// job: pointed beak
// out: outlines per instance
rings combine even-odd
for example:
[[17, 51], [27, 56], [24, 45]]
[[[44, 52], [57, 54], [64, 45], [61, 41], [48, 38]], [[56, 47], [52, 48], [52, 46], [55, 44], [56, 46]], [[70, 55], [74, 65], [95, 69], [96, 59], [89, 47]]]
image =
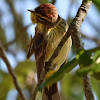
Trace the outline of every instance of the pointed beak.
[[28, 11], [35, 13], [35, 10], [32, 10], [28, 9]]

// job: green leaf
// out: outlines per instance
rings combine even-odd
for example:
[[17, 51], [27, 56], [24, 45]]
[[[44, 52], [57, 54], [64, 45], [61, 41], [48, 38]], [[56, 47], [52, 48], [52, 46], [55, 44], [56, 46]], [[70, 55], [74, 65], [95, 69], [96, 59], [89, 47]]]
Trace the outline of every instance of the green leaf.
[[76, 56], [76, 59], [80, 61], [79, 62], [80, 67], [82, 67], [90, 65], [92, 63], [91, 54], [92, 53], [90, 53], [86, 50], [83, 49], [79, 50]]
[[90, 66], [85, 66], [84, 68], [77, 70], [77, 74], [79, 75], [83, 75], [87, 74], [91, 72], [93, 73], [96, 72], [94, 73], [100, 72], [100, 63], [98, 64], [92, 63], [94, 64], [88, 65]]
[[53, 84], [54, 83], [58, 81], [62, 78], [64, 74], [70, 71], [79, 63], [80, 63], [80, 65], [84, 66], [88, 66], [92, 64], [93, 60], [92, 62], [91, 55], [92, 53], [100, 49], [100, 47], [96, 47], [96, 48], [89, 50], [85, 50], [83, 49], [78, 51], [78, 54], [76, 56], [76, 58], [75, 58], [71, 61], [66, 64], [62, 67], [55, 73], [49, 78], [39, 86], [39, 90], [41, 90], [44, 86]]
[[45, 85], [49, 85], [54, 83], [58, 81], [62, 78], [64, 74], [69, 72], [70, 71], [78, 64], [78, 59], [77, 61], [75, 57], [74, 59], [69, 62], [61, 67], [60, 69], [49, 78], [42, 84], [40, 85], [39, 90], [41, 90]]
[[100, 50], [98, 51], [96, 51], [93, 56], [93, 60], [96, 61], [99, 56], [100, 58]]

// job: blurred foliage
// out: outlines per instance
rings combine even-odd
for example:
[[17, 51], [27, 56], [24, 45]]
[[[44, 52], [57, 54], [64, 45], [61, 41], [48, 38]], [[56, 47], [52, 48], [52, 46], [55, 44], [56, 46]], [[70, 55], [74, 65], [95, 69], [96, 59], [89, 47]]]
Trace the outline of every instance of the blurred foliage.
[[[97, 79], [100, 80], [100, 50], [97, 50], [92, 56], [92, 57], [91, 61], [93, 59], [92, 63], [91, 63], [87, 65], [83, 68], [78, 70], [77, 73], [77, 74], [82, 75], [90, 73], [91, 74]], [[87, 60], [88, 63], [90, 61], [86, 58], [84, 59]], [[90, 58], [91, 58], [91, 57], [90, 56]]]
[[48, 3], [48, 0], [39, 0], [37, 1], [41, 4], [44, 3]]
[[54, 83], [58, 81], [63, 77], [65, 73], [67, 73], [73, 69], [73, 68], [77, 66], [78, 62], [75, 57], [74, 59], [67, 63], [62, 66], [61, 67], [60, 69], [49, 78], [44, 82], [42, 82], [44, 83], [40, 85], [39, 90], [41, 90], [45, 85], [49, 85]]
[[45, 3], [50, 3], [55, 4], [56, 0], [38, 0], [38, 1], [40, 4]]
[[93, 0], [93, 2], [96, 6], [99, 12], [100, 12], [100, 0]]
[[91, 77], [91, 81], [92, 87], [98, 98], [98, 100], [100, 100], [100, 81], [98, 81], [93, 77]]
[[82, 86], [81, 78], [77, 77], [77, 75], [73, 74], [69, 73], [71, 74], [65, 74], [64, 78], [61, 80], [61, 90], [62, 100], [83, 100], [83, 92], [82, 88], [81, 84]]
[[[35, 72], [36, 69], [35, 62], [29, 60], [25, 60], [27, 61], [21, 62], [19, 63], [14, 70], [17, 76], [18, 81], [20, 84], [22, 89], [27, 89], [31, 94], [31, 91], [35, 88], [36, 84], [36, 79], [35, 75], [36, 73], [32, 71], [34, 70]], [[0, 89], [3, 91], [0, 91], [0, 94], [3, 94], [1, 95], [0, 96], [0, 100], [6, 100], [7, 94], [9, 91], [10, 90], [14, 88], [14, 84], [13, 84], [11, 76], [10, 77], [9, 73], [6, 73], [0, 70]]]
[[23, 87], [25, 83], [22, 82], [25, 82], [26, 80], [26, 78], [28, 74], [29, 73], [33, 71], [37, 72], [36, 71], [36, 69], [35, 62], [29, 61], [31, 60], [27, 60], [23, 62], [21, 62], [16, 66], [15, 71], [16, 74], [20, 83], [22, 83], [22, 84]]
[[[29, 25], [25, 26], [25, 20], [27, 23], [27, 19], [24, 17], [27, 16], [27, 11], [25, 16], [24, 11], [23, 9], [27, 10], [27, 6], [28, 2], [32, 3], [37, 2], [38, 4], [50, 2], [54, 4], [58, 2], [60, 0], [19, 0], [2, 0], [1, 2], [3, 2], [3, 5], [0, 5], [0, 42], [3, 44], [4, 48], [5, 46], [6, 54], [13, 56], [13, 59], [17, 64], [14, 69], [23, 92], [28, 91], [25, 95], [28, 99], [30, 99], [30, 95], [31, 93], [34, 89], [36, 85], [36, 65], [34, 61], [34, 57], [30, 57], [32, 58], [30, 60], [26, 60], [25, 56], [26, 58], [27, 52], [24, 50], [26, 49], [28, 44], [29, 44], [30, 38], [29, 39], [31, 32], [29, 32], [31, 22]], [[85, 64], [89, 63], [89, 65], [85, 67], [83, 65], [83, 68], [78, 70], [77, 73], [79, 70], [80, 75], [84, 73], [90, 73], [91, 75], [91, 80], [93, 89], [95, 93], [98, 98], [98, 100], [100, 100], [100, 55], [100, 51], [99, 50], [93, 51], [94, 53], [85, 52], [84, 50], [79, 52], [74, 60], [75, 61], [73, 64], [73, 60], [67, 64], [60, 68], [62, 69], [54, 76], [53, 76], [51, 80], [52, 80], [51, 83], [60, 79], [60, 84], [62, 100], [84, 100], [84, 96], [81, 78], [76, 74], [76, 70], [72, 68], [74, 68], [80, 61], [80, 64]], [[7, 98], [9, 91], [15, 89], [11, 76], [6, 72], [1, 69], [3, 66], [0, 61], [0, 100], [8, 100]], [[73, 5], [77, 5], [78, 4], [78, 0], [68, 0], [71, 2], [69, 8], [67, 20], [68, 24], [69, 25], [72, 20], [71, 12], [73, 13], [72, 11]], [[98, 30], [96, 29], [99, 29], [100, 21], [99, 21], [95, 24], [93, 21], [91, 25], [91, 20], [88, 20], [88, 22], [94, 30], [96, 30], [97, 34], [98, 34], [96, 38], [95, 37], [95, 42], [98, 41], [100, 42], [98, 39], [99, 39], [100, 35], [100, 30]], [[93, 2], [95, 6], [98, 11], [97, 13], [100, 15], [100, 0], [93, 0]], [[73, 44], [71, 54], [69, 58], [69, 59], [73, 59], [73, 54], [74, 56], [76, 52], [75, 51], [74, 45]], [[40, 93], [37, 100], [41, 100], [41, 93]], [[91, 37], [91, 40], [87, 38], [85, 38], [89, 41], [88, 42], [94, 41], [93, 40]], [[20, 100], [20, 98], [17, 94], [17, 100]], [[9, 55], [8, 57], [9, 61], [11, 59]], [[73, 69], [74, 70], [70, 73], [67, 73], [72, 70]], [[23, 61], [21, 58], [22, 56], [24, 59]], [[58, 6], [60, 8], [62, 4]], [[16, 7], [16, 3], [17, 5], [19, 7]], [[10, 37], [14, 37], [10, 39], [9, 40]], [[49, 85], [50, 84], [49, 82], [51, 81], [48, 81]], [[90, 18], [92, 17], [88, 18], [88, 19], [92, 19]], [[12, 100], [12, 96], [13, 96], [12, 94], [11, 98]], [[88, 31], [87, 33], [84, 34], [88, 34]], [[29, 18], [31, 17], [29, 16], [28, 16]], [[85, 31], [81, 32], [84, 33], [84, 32]], [[12, 34], [9, 33], [12, 32]], [[97, 43], [96, 47], [98, 45]], [[28, 7], [29, 9], [29, 4]], [[86, 45], [88, 44], [87, 42]], [[20, 59], [19, 57], [20, 54]], [[79, 61], [76, 60], [78, 59]], [[21, 55], [20, 53], [21, 51]], [[29, 96], [28, 94], [29, 92]]]
[[1, 96], [0, 94], [0, 100], [6, 100], [6, 98], [7, 94], [12, 87], [13, 87], [13, 83], [11, 78], [9, 74], [4, 72], [0, 70], [0, 92]]
[[[76, 57], [77, 58], [75, 58], [69, 62], [63, 65], [63, 67], [62, 65], [60, 69], [49, 78], [41, 85], [40, 85], [39, 89], [41, 90], [45, 85], [52, 84], [60, 80], [64, 75], [64, 74], [69, 72], [70, 71], [79, 64], [81, 68], [82, 69], [78, 69], [77, 74], [80, 75], [85, 75], [89, 73], [89, 72], [96, 73], [100, 72], [100, 63], [97, 63], [97, 65], [95, 60], [94, 63], [92, 58], [91, 60], [91, 55], [93, 52], [97, 52], [99, 51], [96, 51], [100, 49], [100, 47], [95, 48], [94, 50], [90, 49], [92, 50], [85, 50], [83, 49], [78, 51]], [[100, 51], [99, 54], [97, 55], [100, 55]]]
[[[100, 50], [99, 50], [95, 52], [93, 56], [93, 60], [96, 61], [97, 61], [98, 58], [99, 60], [100, 55]], [[99, 61], [99, 62], [100, 62], [100, 61]]]

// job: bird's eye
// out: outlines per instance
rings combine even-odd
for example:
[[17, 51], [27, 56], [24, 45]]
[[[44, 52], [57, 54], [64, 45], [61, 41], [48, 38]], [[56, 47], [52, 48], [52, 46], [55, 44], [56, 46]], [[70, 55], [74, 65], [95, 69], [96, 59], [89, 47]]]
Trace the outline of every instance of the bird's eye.
[[38, 17], [40, 21], [44, 21], [45, 19], [41, 17]]

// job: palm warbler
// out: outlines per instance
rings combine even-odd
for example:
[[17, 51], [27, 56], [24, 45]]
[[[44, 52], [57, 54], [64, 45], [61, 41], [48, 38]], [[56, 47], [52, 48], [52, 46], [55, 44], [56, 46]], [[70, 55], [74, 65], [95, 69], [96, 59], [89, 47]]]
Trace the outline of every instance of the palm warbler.
[[[29, 49], [28, 53], [27, 58], [31, 58], [30, 57], [34, 52], [35, 56], [37, 69], [37, 75], [38, 79], [40, 78], [40, 74], [45, 62], [49, 62], [48, 61], [53, 54], [54, 50], [55, 50], [65, 34], [68, 28], [68, 26], [65, 20], [61, 18], [58, 14], [57, 10], [55, 6], [49, 3], [44, 3], [46, 4], [42, 4], [38, 7], [33, 10], [27, 10], [31, 12], [31, 20], [33, 24], [37, 23], [37, 25], [35, 29], [35, 35], [31, 41], [29, 45]], [[69, 52], [72, 44], [71, 37], [68, 38], [68, 39], [61, 49], [58, 55], [54, 60], [51, 65], [52, 65], [52, 68], [48, 73], [45, 80], [57, 71], [60, 67], [66, 60], [68, 57]], [[57, 85], [57, 83], [50, 85], [48, 89], [48, 86], [45, 87], [42, 94], [42, 100], [60, 100], [60, 97]]]

